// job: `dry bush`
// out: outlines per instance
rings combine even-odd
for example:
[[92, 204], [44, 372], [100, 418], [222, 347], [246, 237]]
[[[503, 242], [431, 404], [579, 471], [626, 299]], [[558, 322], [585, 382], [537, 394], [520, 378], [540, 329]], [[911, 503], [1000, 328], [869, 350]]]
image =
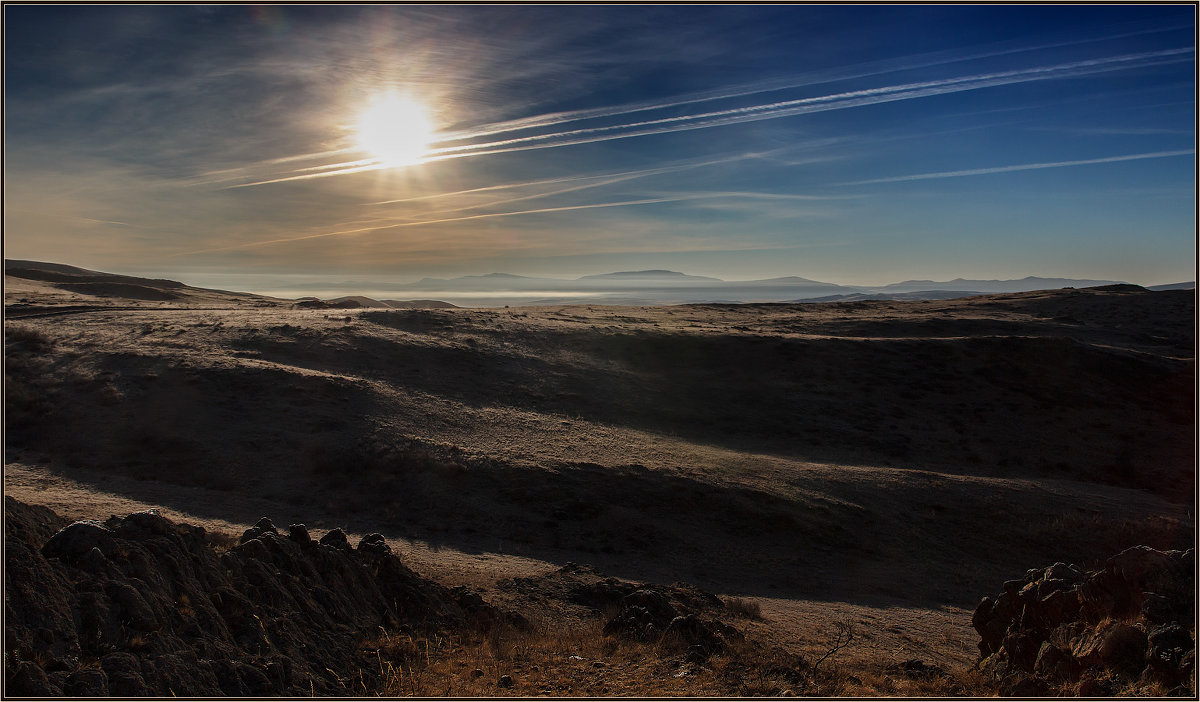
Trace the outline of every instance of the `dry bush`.
[[735, 615], [748, 619], [756, 621], [763, 621], [760, 603], [750, 600], [742, 598], [731, 597], [722, 599], [726, 608]]
[[54, 343], [51, 337], [41, 330], [31, 326], [19, 324], [12, 324], [5, 327], [5, 345], [14, 344], [25, 350], [39, 352], [48, 350]]

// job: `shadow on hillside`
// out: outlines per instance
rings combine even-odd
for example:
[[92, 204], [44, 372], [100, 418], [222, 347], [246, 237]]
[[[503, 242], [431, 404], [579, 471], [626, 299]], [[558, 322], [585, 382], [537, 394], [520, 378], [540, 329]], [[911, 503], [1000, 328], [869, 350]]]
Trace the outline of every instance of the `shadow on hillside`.
[[1088, 564], [1135, 543], [1165, 548], [1189, 548], [1192, 530], [1185, 517], [1169, 518], [1139, 504], [1102, 512], [1081, 488], [1079, 498], [1016, 485], [978, 486], [917, 470], [900, 483], [831, 486], [827, 495], [787, 497], [745, 487], [719, 486], [634, 465], [614, 467], [570, 463], [549, 469], [456, 459], [414, 442], [377, 455], [332, 451], [302, 469], [262, 474], [263, 480], [223, 489], [193, 486], [209, 479], [165, 470], [157, 480], [111, 482], [98, 467], [62, 470], [72, 478], [149, 503], [210, 518], [249, 524], [266, 515], [281, 525], [298, 518], [317, 531], [339, 526], [358, 534], [373, 532], [473, 554], [502, 553], [557, 563], [589, 563], [610, 576], [661, 583], [681, 581], [728, 594], [837, 601], [876, 605], [971, 607], [998, 583], [1033, 566], [1059, 560]]
[[[974, 493], [969, 481], [937, 481], [910, 470], [900, 485], [829, 486], [844, 493], [834, 500], [780, 486], [778, 494], [718, 485], [635, 466], [610, 467], [576, 464], [530, 467], [463, 459], [450, 448], [414, 443], [388, 427], [448, 421], [440, 397], [471, 407], [532, 410], [658, 433], [741, 451], [868, 466], [944, 467], [944, 472], [1067, 477], [1151, 489], [1184, 502], [1192, 498], [1192, 365], [1096, 348], [1070, 339], [1015, 337], [880, 340], [806, 339], [727, 334], [532, 330], [523, 335], [478, 324], [448, 324], [448, 314], [364, 313], [365, 323], [324, 330], [284, 325], [231, 337], [228, 357], [210, 358], [127, 353], [58, 354], [49, 341], [6, 339], [6, 446], [44, 454], [75, 479], [109, 490], [105, 477], [119, 473], [124, 494], [206, 517], [253, 523], [267, 504], [285, 505], [318, 527], [342, 526], [474, 553], [507, 552], [554, 562], [590, 562], [609, 574], [639, 580], [692, 582], [713, 590], [739, 594], [970, 606], [1004, 580], [1044, 561], [1096, 558], [1137, 542], [1169, 548], [1181, 532], [1179, 522], [1098, 510], [1042, 491], [992, 486]], [[414, 335], [381, 335], [372, 319]]]
[[[450, 322], [443, 314], [375, 312], [362, 317], [420, 335], [401, 339], [382, 337], [368, 329], [327, 333], [296, 328], [289, 334], [260, 334], [238, 342], [261, 358], [288, 365], [347, 374], [450, 399], [474, 408], [510, 407], [665, 434], [734, 450], [784, 455], [808, 460], [896, 466], [917, 465], [974, 474], [1072, 477], [1157, 491], [1187, 501], [1191, 496], [1193, 449], [1186, 427], [1192, 424], [1192, 365], [1103, 349], [1066, 338], [1008, 336], [938, 339], [803, 339], [746, 335], [580, 331], [531, 333], [522, 337]], [[518, 342], [503, 347], [496, 339]]]

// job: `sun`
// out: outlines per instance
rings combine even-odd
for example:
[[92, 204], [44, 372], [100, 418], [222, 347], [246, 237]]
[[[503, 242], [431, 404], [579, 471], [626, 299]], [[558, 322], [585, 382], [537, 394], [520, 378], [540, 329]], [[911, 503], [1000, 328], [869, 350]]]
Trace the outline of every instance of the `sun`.
[[400, 167], [420, 163], [428, 152], [435, 130], [427, 108], [419, 101], [401, 93], [388, 93], [376, 97], [360, 115], [357, 124], [357, 146], [386, 167]]

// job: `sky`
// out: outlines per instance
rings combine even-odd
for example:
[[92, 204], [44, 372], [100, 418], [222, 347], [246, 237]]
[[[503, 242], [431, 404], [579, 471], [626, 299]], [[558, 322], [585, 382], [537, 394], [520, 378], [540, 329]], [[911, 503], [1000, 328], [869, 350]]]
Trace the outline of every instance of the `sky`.
[[1196, 263], [1195, 6], [1181, 5], [349, 6], [18, 6], [4, 7], [4, 255], [263, 293], [336, 279], [404, 282], [494, 272], [569, 278], [618, 270], [666, 269], [739, 281], [792, 275], [841, 284], [880, 284], [909, 279], [1060, 277], [1120, 280], [1147, 285], [1193, 280]]

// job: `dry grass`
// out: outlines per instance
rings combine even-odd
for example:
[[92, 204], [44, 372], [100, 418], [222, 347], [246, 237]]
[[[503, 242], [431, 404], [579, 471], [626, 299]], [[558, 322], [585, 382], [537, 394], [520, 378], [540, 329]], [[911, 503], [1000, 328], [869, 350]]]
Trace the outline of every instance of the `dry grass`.
[[53, 339], [44, 331], [35, 327], [23, 324], [10, 324], [5, 327], [4, 335], [6, 344], [18, 344], [25, 349], [36, 352], [48, 350], [53, 344]]
[[755, 601], [742, 598], [732, 597], [722, 599], [727, 609], [736, 616], [760, 622], [763, 618], [761, 605]]
[[891, 696], [995, 695], [995, 687], [976, 671], [963, 671], [918, 681], [886, 672], [884, 660], [845, 669], [837, 664], [837, 642], [831, 645], [825, 665], [817, 670], [802, 657], [747, 642], [731, 645], [724, 651], [705, 659], [690, 657], [668, 641], [643, 643], [602, 636], [602, 619], [593, 619], [568, 626], [540, 623], [525, 629], [502, 627], [481, 635], [416, 637], [406, 634], [383, 633], [362, 646], [363, 659], [373, 666], [371, 678], [381, 680], [377, 686], [362, 679], [356, 691], [367, 695], [432, 697], [551, 696], [618, 696], [641, 697], [694, 696]]

